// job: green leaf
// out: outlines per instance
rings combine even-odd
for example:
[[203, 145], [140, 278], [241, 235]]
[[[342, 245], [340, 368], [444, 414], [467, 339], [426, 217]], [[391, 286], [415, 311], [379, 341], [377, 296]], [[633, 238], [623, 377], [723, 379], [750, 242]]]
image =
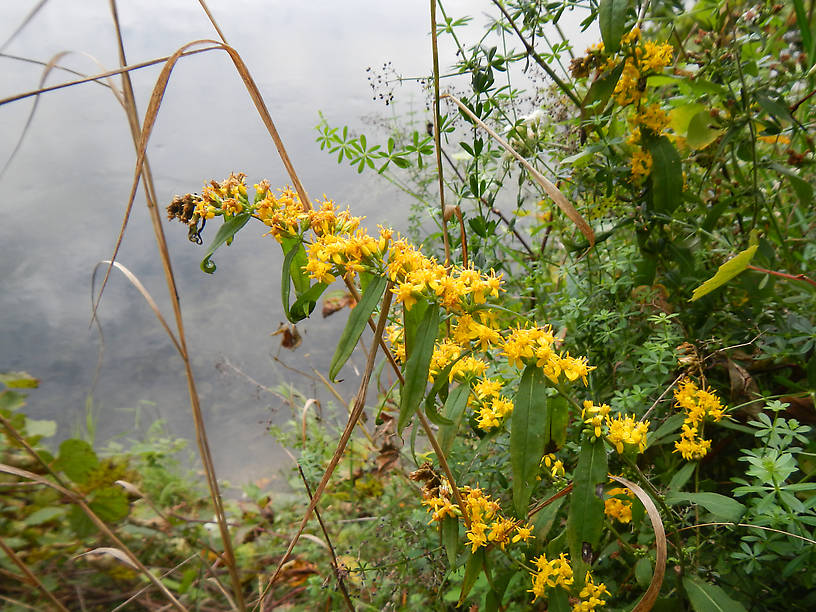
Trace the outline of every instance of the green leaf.
[[430, 363], [438, 330], [440, 316], [438, 307], [434, 304], [429, 304], [422, 319], [417, 327], [414, 341], [415, 345], [405, 364], [405, 384], [401, 392], [400, 413], [398, 423], [398, 433], [402, 430], [413, 415], [425, 394], [427, 383]]
[[57, 467], [65, 473], [72, 482], [79, 483], [85, 483], [88, 477], [99, 464], [98, 459], [90, 444], [84, 440], [76, 439], [69, 439], [62, 442], [59, 449], [59, 453], [57, 461]]
[[527, 508], [532, 492], [537, 483], [540, 462], [545, 450], [548, 410], [546, 390], [546, 379], [541, 368], [530, 364], [525, 369], [520, 380], [513, 411], [511, 415], [510, 453], [513, 482], [513, 502], [517, 517], [521, 518], [526, 516]]
[[444, 410], [444, 416], [451, 421], [451, 424], [440, 427], [438, 441], [443, 453], [448, 454], [463, 420], [468, 398], [470, 393], [469, 385], [461, 384], [452, 390], [448, 396]]
[[23, 522], [28, 526], [37, 526], [51, 521], [57, 518], [62, 518], [65, 514], [65, 507], [45, 507], [37, 510], [27, 517]]
[[216, 250], [225, 243], [232, 240], [235, 234], [248, 222], [251, 217], [250, 213], [242, 213], [234, 216], [220, 227], [215, 237], [207, 249], [205, 256], [200, 265], [201, 270], [211, 275], [216, 269], [216, 265], [210, 259]]
[[423, 319], [430, 304], [428, 300], [423, 299], [418, 301], [409, 309], [403, 309], [404, 325], [403, 324], [406, 356], [406, 359], [412, 355], [418, 328]]
[[456, 564], [457, 555], [460, 542], [459, 533], [459, 521], [457, 517], [447, 516], [441, 520], [441, 527], [442, 539], [446, 552], [450, 568], [454, 568]]
[[653, 575], [652, 562], [648, 557], [643, 557], [636, 562], [634, 569], [635, 578], [638, 584], [642, 588], [647, 588], [651, 581]]
[[693, 103], [689, 104], [683, 104], [675, 108], [669, 113], [670, 121], [670, 126], [675, 133], [683, 135], [687, 135], [690, 122], [694, 116], [706, 110], [706, 106], [699, 103]]
[[648, 436], [647, 447], [648, 448], [656, 445], [679, 429], [685, 421], [685, 416], [682, 414], [676, 414], [671, 416], [658, 427], [656, 431]]
[[697, 612], [746, 612], [744, 607], [738, 602], [730, 598], [723, 589], [716, 585], [706, 582], [695, 576], [683, 577], [683, 585], [693, 609]]
[[25, 405], [25, 401], [26, 395], [15, 391], [2, 391], [0, 394], [0, 410], [6, 411], [10, 413], [18, 410]]
[[702, 506], [707, 510], [717, 517], [729, 522], [739, 522], [745, 511], [745, 506], [733, 499], [720, 494], [709, 492], [701, 492], [699, 493], [675, 491], [670, 493], [666, 497], [666, 503], [670, 505], [675, 505], [679, 503], [686, 502]]
[[780, 121], [793, 124], [794, 120], [790, 113], [788, 106], [782, 101], [778, 99], [772, 98], [770, 94], [766, 92], [757, 92], [755, 96], [758, 103], [769, 115]]
[[808, 55], [808, 58], [811, 65], [814, 63], [814, 48], [813, 37], [810, 25], [810, 20], [806, 9], [802, 0], [793, 0], [797, 21], [797, 25], [799, 29], [803, 47]]
[[620, 48], [621, 39], [626, 32], [625, 28], [628, 5], [628, 0], [601, 0], [598, 11], [599, 26], [605, 50], [611, 54], [616, 53]]
[[745, 270], [750, 263], [758, 247], [758, 243], [744, 250], [720, 266], [715, 275], [703, 283], [694, 290], [690, 301], [695, 301], [725, 284]]
[[351, 310], [330, 365], [329, 372], [329, 377], [332, 382], [354, 350], [365, 327], [370, 317], [380, 300], [387, 284], [387, 277], [376, 275], [369, 283], [362, 293], [359, 303]]
[[680, 491], [682, 488], [690, 478], [697, 466], [697, 462], [688, 462], [674, 474], [667, 486], [668, 491]]
[[683, 187], [682, 164], [676, 149], [666, 136], [653, 136], [643, 136], [653, 160], [650, 176], [652, 206], [654, 211], [669, 215], [681, 204]]
[[26, 372], [19, 371], [21, 372], [10, 372], [0, 373], [0, 384], [2, 384], [9, 388], [37, 388], [39, 385], [39, 380]]
[[129, 505], [126, 493], [123, 489], [117, 486], [103, 488], [95, 491], [89, 506], [99, 518], [108, 523], [115, 522], [121, 520], [127, 516], [129, 512]]
[[290, 309], [290, 321], [295, 323], [308, 317], [313, 311], [320, 297], [329, 285], [322, 282], [318, 282], [300, 295]]
[[560, 396], [550, 399], [547, 414], [545, 430], [545, 452], [554, 452], [560, 448], [566, 443], [567, 437], [567, 428], [569, 421], [569, 402], [564, 398]]
[[604, 521], [604, 501], [597, 495], [598, 487], [603, 485], [607, 479], [607, 457], [603, 439], [597, 439], [593, 442], [586, 439], [583, 443], [577, 466], [575, 470], [567, 523], [567, 536], [576, 584], [574, 588], [581, 588], [589, 564], [584, 558], [586, 554], [589, 558], [596, 553], [595, 549], [599, 543]]
[[596, 79], [591, 85], [582, 103], [582, 111], [585, 115], [588, 106], [595, 105], [594, 113], [601, 113], [605, 108], [622, 74], [625, 63], [622, 60], [615, 68]]
[[706, 111], [702, 111], [694, 115], [689, 122], [687, 134], [687, 145], [696, 150], [704, 149], [718, 138], [725, 130], [710, 127], [711, 115]]
[[569, 603], [569, 599], [568, 592], [561, 588], [554, 588], [549, 591], [547, 603], [547, 612], [569, 612], [572, 608]]
[[475, 553], [469, 555], [465, 567], [465, 571], [458, 603], [457, 607], [462, 604], [479, 576], [483, 568], [485, 560], [485, 552], [483, 548], [478, 548]]
[[57, 430], [57, 423], [52, 420], [38, 420], [26, 418], [26, 432], [28, 436], [51, 437], [55, 435]]

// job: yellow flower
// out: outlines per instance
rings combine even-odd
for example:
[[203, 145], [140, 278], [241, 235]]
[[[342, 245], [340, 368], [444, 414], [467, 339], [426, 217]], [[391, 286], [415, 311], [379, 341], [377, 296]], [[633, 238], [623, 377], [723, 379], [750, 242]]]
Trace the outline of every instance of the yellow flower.
[[607, 438], [621, 455], [624, 451], [624, 444], [637, 446], [639, 452], [643, 452], [646, 448], [647, 442], [646, 438], [648, 430], [649, 422], [640, 422], [633, 416], [617, 416], [610, 419], [607, 415], [606, 422], [609, 432]]
[[620, 496], [626, 495], [632, 497], [632, 492], [625, 488], [614, 488], [608, 491], [609, 497], [604, 502], [604, 510], [606, 515], [622, 523], [629, 523], [632, 518], [632, 505], [631, 501], [620, 499]]
[[632, 177], [636, 183], [641, 181], [650, 174], [653, 161], [650, 153], [649, 152], [639, 148], [632, 155], [630, 164]]

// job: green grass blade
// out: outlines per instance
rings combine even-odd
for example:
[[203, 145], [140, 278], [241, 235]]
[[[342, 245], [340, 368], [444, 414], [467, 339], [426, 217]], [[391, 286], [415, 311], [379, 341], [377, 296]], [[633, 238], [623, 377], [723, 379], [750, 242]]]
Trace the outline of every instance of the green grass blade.
[[359, 302], [351, 311], [331, 362], [329, 372], [329, 379], [335, 382], [335, 378], [352, 353], [370, 317], [381, 298], [387, 283], [387, 277], [378, 275], [373, 278], [363, 292]]

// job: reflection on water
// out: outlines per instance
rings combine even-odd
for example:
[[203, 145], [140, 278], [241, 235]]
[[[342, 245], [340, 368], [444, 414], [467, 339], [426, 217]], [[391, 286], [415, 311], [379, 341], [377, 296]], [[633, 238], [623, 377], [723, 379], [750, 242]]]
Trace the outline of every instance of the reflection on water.
[[[26, 141], [2, 181], [0, 240], [4, 254], [0, 263], [0, 370], [24, 369], [42, 379], [42, 387], [31, 394], [29, 410], [35, 418], [57, 418], [63, 434], [84, 419], [85, 403], [97, 366], [99, 336], [90, 326], [90, 274], [97, 262], [110, 257], [130, 186], [135, 156], [123, 112], [107, 89], [91, 83], [43, 95]], [[324, 193], [358, 213], [400, 229], [408, 215], [409, 198], [371, 174], [360, 175], [318, 150], [314, 128], [321, 110], [333, 124], [362, 125], [361, 117], [390, 110], [372, 100], [364, 68], [391, 61], [400, 74], [422, 76], [430, 67], [427, 7], [421, 3], [357, 1], [311, 3], [211, 0], [209, 4], [228, 41], [239, 51], [259, 85], [305, 187], [313, 197]], [[232, 247], [216, 252], [217, 271], [212, 277], [198, 270], [203, 249], [188, 244], [183, 226], [166, 225], [198, 387], [219, 475], [239, 483], [273, 472], [281, 452], [265, 430], [266, 423], [288, 419], [288, 408], [246, 377], [269, 386], [288, 381], [309, 396], [329, 397], [324, 388], [276, 362], [280, 341], [270, 335], [284, 319], [280, 306], [280, 249], [259, 224], [245, 228]], [[267, 177], [274, 186], [289, 183], [271, 142], [226, 54], [209, 52], [184, 59], [175, 68], [148, 150], [160, 199], [169, 202], [173, 195], [199, 189], [204, 180], [225, 178], [231, 170], [247, 172], [250, 183]], [[133, 429], [137, 416], [142, 423], [165, 418], [173, 435], [193, 436], [182, 363], [147, 306], [122, 276], [114, 273], [99, 311], [104, 333], [104, 358], [94, 394], [100, 441]], [[107, 2], [50, 1], [4, 52], [46, 61], [63, 50], [85, 51], [110, 68], [117, 63], [116, 44]], [[216, 36], [197, 2], [191, 0], [118, 3], [130, 64], [169, 54], [188, 41]], [[144, 201], [138, 197], [118, 260], [141, 279], [168, 318], [172, 315]], [[303, 343], [295, 354], [282, 351], [281, 357], [300, 370], [326, 370], [346, 315], [342, 312], [325, 320], [318, 317], [302, 325]], [[41, 67], [1, 58], [0, 97], [37, 88]], [[31, 100], [0, 106], [0, 160], [11, 151], [32, 104]], [[132, 73], [139, 107], [143, 112], [160, 66]], [[29, 3], [4, 4], [0, 40], [5, 40], [29, 10]], [[100, 69], [83, 55], [65, 57], [62, 63], [87, 74]], [[396, 95], [421, 109], [425, 103], [417, 86], [405, 85]], [[483, 7], [462, 0], [444, 3], [451, 14], [476, 13]], [[66, 78], [66, 73], [53, 73], [49, 84]]]

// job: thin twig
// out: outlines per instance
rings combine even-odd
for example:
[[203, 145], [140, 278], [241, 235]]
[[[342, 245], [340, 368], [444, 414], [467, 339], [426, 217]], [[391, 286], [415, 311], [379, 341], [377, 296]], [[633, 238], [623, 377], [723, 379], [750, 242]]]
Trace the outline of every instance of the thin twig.
[[771, 528], [752, 524], [725, 522], [710, 522], [684, 527], [676, 530], [676, 532], [692, 529], [696, 529], [700, 527], [713, 526], [736, 526], [757, 529], [776, 533], [799, 539], [816, 545], [816, 541], [802, 536], [781, 530]]
[[[329, 535], [318, 509], [315, 507], [314, 512], [323, 533], [330, 553], [333, 572], [346, 604], [347, 608], [353, 612], [354, 608], [339, 570], [339, 566], [334, 547], [332, 543]], [[312, 492], [301, 466], [298, 463], [298, 470], [305, 487], [310, 500], [312, 500]]]
[[10, 547], [8, 547], [4, 540], [0, 536], [0, 548], [5, 554], [25, 575], [29, 582], [45, 595], [46, 598], [52, 602], [57, 609], [65, 612], [69, 612], [67, 608], [53, 595]]
[[804, 274], [790, 274], [782, 272], [770, 270], [752, 265], [748, 265], [747, 269], [763, 273], [782, 278], [793, 280], [798, 280], [806, 282], [812, 286], [816, 287], [816, 281], [815, 281]]

